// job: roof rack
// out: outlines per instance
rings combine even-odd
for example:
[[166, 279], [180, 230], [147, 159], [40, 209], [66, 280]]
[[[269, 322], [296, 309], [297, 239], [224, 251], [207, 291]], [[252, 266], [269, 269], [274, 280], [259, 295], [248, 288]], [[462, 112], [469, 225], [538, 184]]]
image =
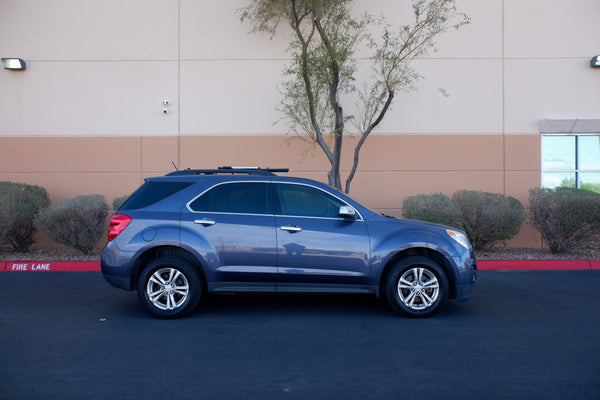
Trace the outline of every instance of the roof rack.
[[240, 167], [224, 166], [217, 169], [192, 169], [188, 168], [183, 170], [179, 170], [166, 174], [166, 176], [196, 175], [205, 175], [228, 174], [247, 174], [251, 175], [274, 176], [276, 172], [281, 173], [285, 173], [289, 172], [289, 168], [283, 168], [275, 169], [271, 168], [249, 167]]

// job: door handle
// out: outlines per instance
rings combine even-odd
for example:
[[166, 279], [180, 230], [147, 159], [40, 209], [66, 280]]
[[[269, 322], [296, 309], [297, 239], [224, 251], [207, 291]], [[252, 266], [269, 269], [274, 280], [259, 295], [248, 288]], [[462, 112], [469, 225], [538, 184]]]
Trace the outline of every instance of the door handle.
[[283, 230], [290, 232], [299, 232], [303, 230], [299, 227], [293, 225], [289, 225], [287, 226], [281, 226], [280, 229]]
[[194, 223], [197, 224], [206, 225], [204, 226], [214, 225], [216, 222], [214, 220], [208, 219], [197, 219], [199, 220], [194, 220]]

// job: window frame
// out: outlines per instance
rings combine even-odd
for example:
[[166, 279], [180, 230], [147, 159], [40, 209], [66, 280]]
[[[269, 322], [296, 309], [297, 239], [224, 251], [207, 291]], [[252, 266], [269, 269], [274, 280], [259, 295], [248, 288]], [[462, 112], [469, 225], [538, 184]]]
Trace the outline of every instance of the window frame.
[[[586, 169], [580, 168], [581, 151], [580, 138], [583, 137], [598, 137], [600, 141], [600, 134], [596, 133], [558, 133], [542, 133], [540, 146], [541, 148], [541, 161], [540, 171], [541, 187], [549, 187], [543, 185], [544, 181], [544, 173], [571, 173], [575, 175], [575, 187], [579, 189], [581, 185], [581, 173], [600, 173], [600, 169]], [[544, 169], [544, 137], [575, 137], [575, 165], [574, 169]]]

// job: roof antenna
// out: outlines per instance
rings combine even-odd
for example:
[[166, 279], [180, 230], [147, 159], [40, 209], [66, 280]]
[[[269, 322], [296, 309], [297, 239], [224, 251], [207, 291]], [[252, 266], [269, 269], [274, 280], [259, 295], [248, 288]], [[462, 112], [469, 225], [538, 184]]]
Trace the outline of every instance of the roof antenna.
[[173, 165], [176, 171], [180, 171], [179, 170], [174, 162], [175, 161], [172, 161], [172, 165]]

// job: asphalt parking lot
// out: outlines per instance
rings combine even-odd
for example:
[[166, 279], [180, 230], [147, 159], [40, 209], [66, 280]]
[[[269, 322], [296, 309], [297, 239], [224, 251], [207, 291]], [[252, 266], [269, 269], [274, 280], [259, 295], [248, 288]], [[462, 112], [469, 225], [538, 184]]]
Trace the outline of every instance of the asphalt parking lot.
[[440, 315], [427, 319], [412, 319], [396, 316], [382, 301], [366, 295], [250, 295], [212, 296], [204, 300], [196, 312], [180, 320], [166, 321], [153, 318], [142, 309], [136, 295], [110, 287], [99, 272], [0, 272], [0, 357], [0, 399], [8, 399], [317, 399], [403, 399], [600, 399], [600, 270], [584, 271], [483, 271], [469, 302], [449, 303]]

